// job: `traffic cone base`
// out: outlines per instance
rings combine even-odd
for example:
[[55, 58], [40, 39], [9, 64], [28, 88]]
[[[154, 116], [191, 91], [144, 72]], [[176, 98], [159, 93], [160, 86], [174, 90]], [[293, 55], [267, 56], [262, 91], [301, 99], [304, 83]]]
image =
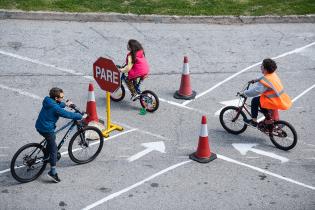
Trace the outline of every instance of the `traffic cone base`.
[[200, 158], [196, 156], [196, 152], [191, 154], [190, 153], [189, 158], [196, 161], [200, 163], [209, 163], [209, 162], [214, 160], [218, 157], [217, 156], [215, 153], [211, 153], [210, 157], [204, 158]]
[[179, 92], [179, 90], [174, 93], [174, 98], [179, 99], [190, 100], [195, 98], [196, 94], [195, 90], [194, 92], [193, 90], [191, 95], [186, 95], [188, 96], [184, 95], [181, 95]]

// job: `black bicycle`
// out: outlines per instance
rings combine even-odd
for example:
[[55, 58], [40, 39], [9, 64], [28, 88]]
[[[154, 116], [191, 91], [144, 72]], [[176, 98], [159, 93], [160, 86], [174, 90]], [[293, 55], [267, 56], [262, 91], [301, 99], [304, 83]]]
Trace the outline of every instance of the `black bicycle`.
[[[140, 86], [144, 79], [145, 78], [140, 78], [139, 80], [134, 83], [133, 84], [134, 88], [139, 96], [133, 100], [139, 100], [142, 107], [146, 109], [146, 111], [151, 112], [153, 112], [157, 110], [159, 106], [159, 98], [153, 91], [149, 90], [140, 91]], [[130, 87], [128, 86], [127, 79], [128, 79], [125, 73], [121, 73], [121, 87], [114, 92], [110, 96], [113, 101], [118, 102], [124, 99], [126, 91], [125, 90], [123, 83], [124, 82], [130, 91]], [[119, 69], [121, 66], [116, 65]]]
[[[78, 129], [71, 138], [68, 147], [68, 153], [71, 160], [78, 164], [82, 164], [90, 162], [96, 158], [100, 152], [103, 146], [103, 136], [101, 131], [97, 127], [88, 126], [82, 121], [71, 120], [54, 133], [58, 133], [63, 130], [69, 127], [69, 128], [60, 142], [58, 146], [58, 151], [63, 145], [75, 127]], [[39, 177], [45, 169], [49, 159], [49, 153], [46, 148], [47, 144], [46, 138], [39, 143], [30, 143], [25, 145], [18, 150], [14, 155], [11, 161], [10, 167], [12, 176], [18, 181], [24, 183], [32, 181]], [[73, 103], [70, 108], [83, 115], [84, 113], [79, 110]], [[61, 154], [59, 151], [57, 156], [57, 160], [61, 159]]]
[[[260, 110], [258, 111], [263, 114], [264, 114], [265, 118], [263, 121], [259, 122], [256, 128], [260, 131], [269, 136], [272, 143], [278, 148], [282, 150], [289, 150], [295, 147], [297, 143], [297, 134], [295, 128], [289, 123], [285, 121], [281, 120], [274, 120], [272, 117], [272, 110], [269, 110], [268, 113], [264, 113]], [[245, 113], [252, 117], [250, 111], [250, 105], [246, 103], [247, 98], [239, 93], [236, 95], [240, 97], [239, 106], [228, 106], [222, 109], [220, 113], [220, 122], [223, 128], [228, 132], [236, 135], [241, 133], [245, 131], [248, 125], [244, 122], [247, 120], [247, 116]], [[244, 90], [247, 90], [252, 82], [249, 82], [247, 86]]]

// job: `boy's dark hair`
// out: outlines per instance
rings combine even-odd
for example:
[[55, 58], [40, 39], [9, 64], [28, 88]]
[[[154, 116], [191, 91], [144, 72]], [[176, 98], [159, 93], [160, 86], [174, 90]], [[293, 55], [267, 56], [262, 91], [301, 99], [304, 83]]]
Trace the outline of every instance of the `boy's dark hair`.
[[55, 99], [57, 96], [57, 98], [60, 97], [60, 93], [63, 93], [63, 90], [61, 88], [56, 87], [52, 88], [49, 92], [49, 94], [50, 98]]
[[268, 73], [273, 73], [277, 68], [276, 62], [273, 60], [269, 58], [265, 59], [264, 59], [262, 63], [262, 64], [264, 68], [265, 69], [266, 69]]
[[132, 39], [131, 38], [128, 42], [128, 46], [129, 46], [132, 59], [132, 63], [135, 64], [136, 60], [136, 55], [137, 51], [142, 50], [143, 50], [143, 48], [141, 44], [136, 40]]

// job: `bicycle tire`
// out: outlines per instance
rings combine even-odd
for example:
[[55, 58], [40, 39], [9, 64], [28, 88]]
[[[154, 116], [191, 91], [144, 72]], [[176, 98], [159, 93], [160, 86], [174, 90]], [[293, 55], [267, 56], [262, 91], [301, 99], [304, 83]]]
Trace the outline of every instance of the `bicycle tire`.
[[[159, 99], [157, 95], [152, 91], [148, 90], [146, 90], [142, 92], [140, 96], [140, 103], [142, 107], [146, 109], [146, 111], [151, 112], [151, 113], [156, 111], [159, 107]], [[155, 103], [152, 108], [148, 106], [146, 100], [147, 100], [149, 99], [145, 97], [148, 97], [148, 95], [152, 95], [154, 99], [153, 99], [149, 97], [150, 101], [152, 100], [153, 102], [151, 103], [154, 103], [155, 100]]]
[[[114, 92], [112, 93], [110, 93], [110, 97], [112, 101], [117, 102], [118, 102], [124, 99], [125, 95], [125, 89], [123, 85], [121, 85], [121, 87]], [[119, 92], [117, 91], [121, 91], [121, 93]], [[117, 95], [117, 96], [115, 95], [116, 93]]]
[[[35, 143], [31, 143], [25, 145], [18, 150], [14, 155], [11, 161], [10, 166], [10, 170], [13, 177], [18, 181], [22, 183], [25, 183], [30, 182], [36, 179], [42, 174], [46, 167], [47, 163], [48, 162], [43, 160], [47, 151], [46, 150], [41, 144]], [[26, 156], [23, 158], [23, 165], [17, 165], [18, 158], [20, 154], [24, 151], [28, 149], [28, 148], [32, 148], [34, 149], [30, 149], [30, 155], [34, 155], [35, 155], [34, 158], [36, 159], [32, 159], [32, 156], [31, 157], [31, 159], [28, 159], [28, 163], [31, 165], [26, 167], [24, 163]], [[38, 163], [42, 163], [42, 165], [36, 168], [40, 169], [33, 175], [27, 178], [26, 175], [29, 171], [30, 169], [35, 170], [31, 168]], [[27, 173], [22, 174], [26, 176], [24, 177], [21, 176], [23, 175], [19, 175], [18, 171], [25, 170], [25, 168]], [[39, 150], [42, 154], [41, 155], [43, 156], [36, 157], [39, 153], [35, 150]], [[37, 158], [41, 161], [36, 163]]]
[[[297, 135], [296, 131], [293, 126], [289, 123], [285, 121], [279, 120], [280, 121], [275, 121], [273, 125], [273, 133], [272, 131], [269, 135], [270, 139], [275, 146], [280, 149], [286, 151], [291, 149], [294, 148], [297, 143]], [[286, 135], [287, 138], [287, 135], [289, 130], [292, 135], [292, 139], [289, 144], [285, 145], [284, 144], [283, 145], [284, 141], [280, 141], [280, 139], [274, 137], [277, 137], [273, 134], [278, 131], [274, 130], [277, 129], [281, 129], [282, 133], [282, 135]], [[289, 137], [288, 139], [289, 141], [291, 137]], [[285, 131], [286, 126], [288, 129], [288, 130], [286, 129]], [[281, 136], [280, 138], [282, 138]]]
[[[90, 162], [96, 158], [100, 152], [103, 146], [103, 135], [101, 131], [97, 128], [92, 126], [87, 126], [77, 131], [72, 137], [69, 143], [68, 150], [69, 156], [72, 161], [79, 164], [84, 164]], [[86, 153], [86, 152], [88, 148], [92, 148], [93, 145], [98, 145], [98, 146], [93, 154], [86, 159], [83, 159], [79, 157], [74, 153]], [[89, 136], [93, 136], [93, 139], [87, 137]], [[77, 145], [73, 144], [78, 140]], [[83, 141], [81, 137], [85, 137]], [[76, 146], [78, 148], [73, 148]], [[84, 135], [82, 136], [79, 135]]]
[[[241, 121], [242, 125], [243, 126], [239, 127], [241, 128], [236, 130], [228, 126], [227, 125], [228, 122], [224, 119], [225, 114], [229, 112], [227, 111], [235, 111], [235, 112], [239, 110], [239, 107], [232, 106], [228, 106], [224, 108], [223, 108], [220, 113], [219, 119], [222, 126], [226, 131], [232, 134], [234, 134], [236, 135], [241, 133], [245, 131], [247, 127], [247, 124], [244, 123], [244, 119], [248, 119], [247, 118], [244, 112], [242, 111], [241, 110], [240, 114], [242, 117]], [[234, 123], [232, 124], [235, 125], [238, 123], [236, 122], [232, 122], [232, 119], [236, 116], [235, 115], [231, 115], [231, 119], [228, 121], [231, 121], [230, 123]], [[239, 116], [237, 120], [241, 119], [240, 118], [240, 116]]]

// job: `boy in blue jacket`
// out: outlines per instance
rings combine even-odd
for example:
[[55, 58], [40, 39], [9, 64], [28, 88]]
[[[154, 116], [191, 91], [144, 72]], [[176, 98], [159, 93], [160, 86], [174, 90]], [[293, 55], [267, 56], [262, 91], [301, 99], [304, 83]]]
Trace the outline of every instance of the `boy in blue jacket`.
[[68, 106], [72, 104], [71, 100], [66, 103], [62, 102], [64, 95], [63, 90], [59, 88], [55, 87], [50, 90], [49, 95], [45, 97], [43, 101], [43, 105], [38, 117], [35, 127], [40, 134], [47, 140], [47, 148], [49, 152], [50, 158], [49, 156], [49, 161], [51, 168], [48, 173], [48, 177], [50, 177], [53, 181], [57, 183], [61, 181], [58, 176], [56, 171], [57, 151], [56, 137], [55, 133], [56, 123], [60, 116], [65, 118], [77, 120], [82, 120], [82, 114], [70, 112], [64, 109], [67, 105]]

